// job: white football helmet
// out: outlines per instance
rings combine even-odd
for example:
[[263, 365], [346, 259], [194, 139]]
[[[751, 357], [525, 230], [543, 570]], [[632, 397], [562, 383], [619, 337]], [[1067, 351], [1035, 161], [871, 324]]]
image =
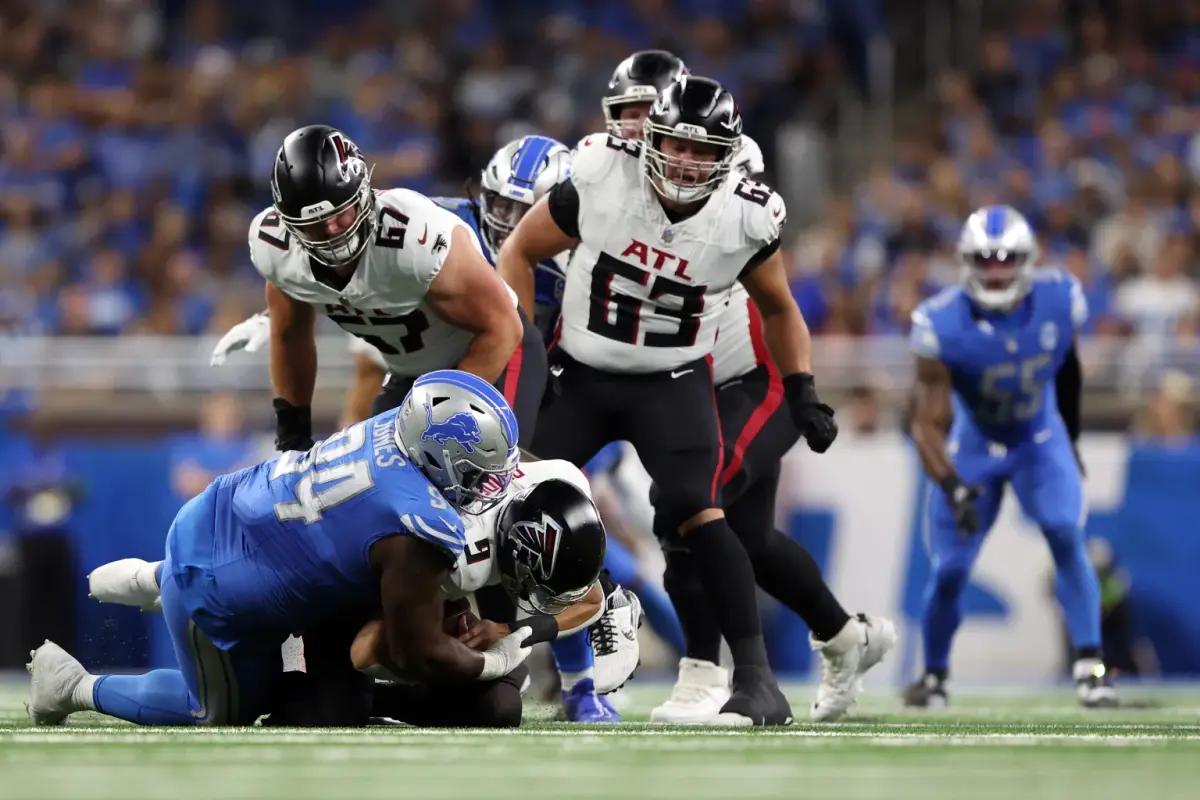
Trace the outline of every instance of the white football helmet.
[[961, 269], [961, 279], [968, 296], [985, 309], [1002, 311], [1012, 308], [1028, 293], [1032, 281], [1034, 265], [1037, 258], [1037, 243], [1031, 228], [1023, 216], [1009, 205], [995, 205], [981, 208], [972, 213], [965, 222], [959, 239], [958, 256]]
[[565, 145], [549, 137], [530, 135], [509, 142], [500, 148], [489, 161], [481, 176], [480, 211], [483, 238], [494, 259], [504, 241], [530, 207], [558, 183], [569, 176], [571, 161], [571, 152]]

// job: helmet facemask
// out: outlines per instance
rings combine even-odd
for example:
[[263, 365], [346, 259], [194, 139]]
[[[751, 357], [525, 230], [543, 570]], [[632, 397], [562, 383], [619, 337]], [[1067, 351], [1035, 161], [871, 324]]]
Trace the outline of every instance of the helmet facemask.
[[601, 103], [607, 131], [613, 136], [622, 139], [637, 139], [641, 137], [642, 129], [640, 125], [634, 125], [631, 120], [621, 120], [621, 109], [625, 106], [631, 104], [640, 104], [645, 105], [648, 114], [649, 107], [658, 95], [658, 89], [651, 85], [634, 85], [622, 94], [603, 98]]
[[1011, 251], [999, 248], [994, 250], [984, 249], [960, 253], [960, 262], [963, 273], [963, 282], [969, 296], [985, 309], [1002, 311], [1011, 308], [1025, 296], [1031, 284], [1033, 269], [1033, 252]]
[[[740, 135], [729, 137], [712, 136], [697, 126], [681, 124], [671, 128], [646, 119], [643, 129], [642, 165], [649, 182], [658, 194], [671, 201], [686, 204], [701, 200], [717, 189], [728, 175], [733, 157], [740, 139]], [[712, 161], [689, 159], [667, 154], [661, 147], [665, 136], [712, 145], [717, 148], [717, 158]]]
[[483, 189], [480, 193], [481, 226], [485, 241], [494, 254], [498, 253], [504, 242], [532, 205], [514, 198], [505, 196], [493, 190]]
[[[370, 181], [370, 172], [360, 158], [352, 158], [347, 161], [349, 170], [359, 169], [365, 173], [355, 195], [336, 207], [325, 201], [305, 208], [299, 217], [287, 216], [276, 206], [284, 224], [300, 245], [313, 259], [328, 267], [334, 268], [353, 263], [362, 253], [370, 242], [376, 225], [375, 212], [375, 198]], [[324, 231], [328, 221], [339, 216], [352, 206], [357, 210], [355, 220], [343, 231], [332, 236], [326, 235]]]

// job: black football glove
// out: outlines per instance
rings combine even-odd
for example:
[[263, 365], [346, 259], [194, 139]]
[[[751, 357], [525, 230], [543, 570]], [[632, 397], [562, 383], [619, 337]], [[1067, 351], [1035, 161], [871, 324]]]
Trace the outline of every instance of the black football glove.
[[964, 485], [957, 478], [953, 477], [942, 482], [942, 487], [951, 505], [955, 518], [956, 527], [964, 534], [975, 534], [979, 529], [979, 512], [974, 502], [982, 495], [980, 489], [974, 486]]
[[838, 431], [833, 409], [820, 401], [816, 393], [814, 377], [809, 373], [797, 373], [783, 378], [785, 396], [794, 422], [805, 438], [811, 450], [818, 453], [823, 453], [828, 449], [837, 437]]
[[311, 449], [314, 443], [312, 436], [311, 407], [307, 405], [301, 406], [294, 406], [284, 399], [277, 397], [272, 401], [276, 418], [276, 435], [275, 444], [276, 450], [283, 452], [293, 450], [305, 451]]

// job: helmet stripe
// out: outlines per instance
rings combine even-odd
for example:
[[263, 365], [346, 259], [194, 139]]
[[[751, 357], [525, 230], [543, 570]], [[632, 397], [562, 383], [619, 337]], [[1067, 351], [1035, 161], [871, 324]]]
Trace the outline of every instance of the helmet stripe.
[[529, 136], [522, 143], [516, 155], [509, 181], [525, 188], [532, 188], [540, 171], [540, 166], [550, 150], [557, 142], [547, 137], [537, 136]]
[[514, 444], [518, 441], [518, 430], [515, 415], [500, 392], [492, 385], [473, 374], [457, 370], [439, 370], [424, 374], [414, 382], [414, 387], [433, 382], [447, 383], [471, 392], [495, 412], [503, 424], [506, 437]]
[[985, 217], [985, 233], [990, 238], [997, 238], [1003, 234], [1006, 218], [1006, 208], [1003, 206], [992, 206], [987, 209]]

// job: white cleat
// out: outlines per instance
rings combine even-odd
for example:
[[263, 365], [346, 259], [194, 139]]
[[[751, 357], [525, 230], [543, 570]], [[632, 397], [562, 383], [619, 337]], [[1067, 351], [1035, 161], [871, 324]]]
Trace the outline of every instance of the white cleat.
[[684, 657], [680, 660], [678, 678], [667, 701], [652, 710], [650, 716], [652, 722], [680, 724], [713, 724], [731, 695], [728, 670], [711, 662]]
[[1116, 708], [1119, 704], [1115, 688], [1111, 684], [1104, 664], [1098, 658], [1076, 659], [1073, 666], [1073, 676], [1081, 705], [1087, 708]]
[[31, 653], [31, 661], [25, 666], [32, 676], [30, 698], [26, 706], [30, 718], [35, 725], [48, 726], [61, 724], [69, 714], [83, 708], [73, 700], [76, 690], [84, 680], [91, 677], [82, 665], [72, 656], [55, 643], [48, 640]]
[[632, 675], [640, 661], [640, 648], [638, 638], [638, 630], [642, 623], [643, 615], [640, 601], [634, 592], [623, 587], [618, 587], [607, 599], [605, 612], [589, 629], [594, 655], [594, 686], [597, 694], [607, 694], [621, 688]]
[[859, 613], [850, 619], [838, 634], [826, 643], [811, 639], [811, 647], [822, 655], [822, 678], [816, 700], [811, 709], [810, 716], [815, 721], [832, 721], [841, 717], [856, 701], [862, 690], [862, 675], [881, 661], [897, 642], [897, 634], [893, 623], [889, 619]]
[[150, 562], [137, 558], [127, 558], [103, 564], [88, 574], [89, 596], [101, 603], [112, 603], [137, 607], [145, 611], [161, 611], [160, 589], [155, 579], [155, 572], [160, 562]]

